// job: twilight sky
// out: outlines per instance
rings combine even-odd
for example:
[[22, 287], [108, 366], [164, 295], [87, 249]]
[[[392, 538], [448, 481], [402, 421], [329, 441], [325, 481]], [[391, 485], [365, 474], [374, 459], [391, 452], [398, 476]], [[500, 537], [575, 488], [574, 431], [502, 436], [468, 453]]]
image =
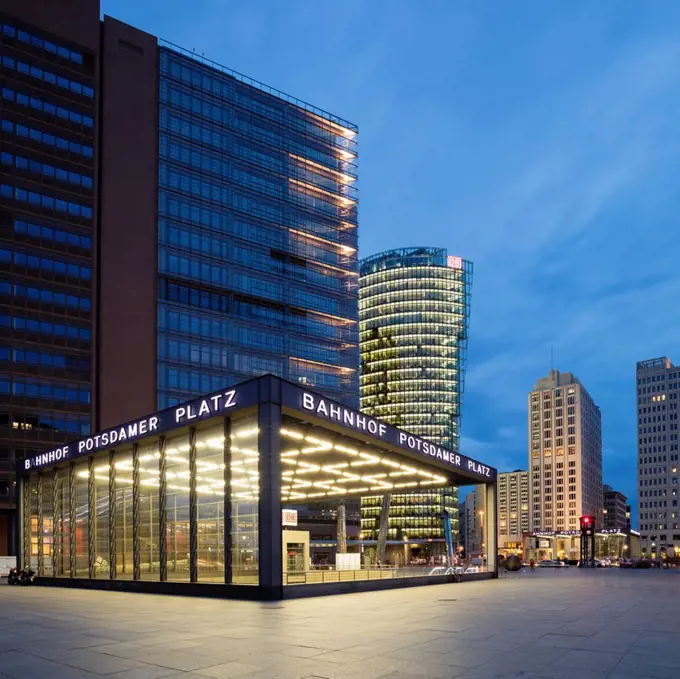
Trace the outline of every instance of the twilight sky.
[[418, 245], [441, 246], [476, 263], [461, 451], [504, 470], [527, 467], [527, 392], [550, 368], [550, 344], [554, 344], [555, 368], [576, 373], [602, 410], [605, 481], [626, 493], [635, 506], [636, 472], [635, 361], [668, 354], [680, 363], [680, 228], [680, 3], [674, 1], [597, 0], [496, 2], [469, 0], [343, 0], [342, 4], [309, 0], [144, 0], [103, 0], [103, 11], [359, 124], [361, 257], [386, 249]]

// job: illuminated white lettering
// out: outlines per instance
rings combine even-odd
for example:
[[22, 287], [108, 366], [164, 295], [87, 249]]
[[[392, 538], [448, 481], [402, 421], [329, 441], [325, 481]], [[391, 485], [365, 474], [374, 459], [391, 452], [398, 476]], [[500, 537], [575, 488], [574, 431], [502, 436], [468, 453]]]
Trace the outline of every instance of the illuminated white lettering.
[[31, 464], [29, 459], [26, 459], [25, 462], [25, 469], [28, 470], [30, 469]]
[[124, 427], [121, 427], [118, 433], [118, 439], [119, 441], [123, 441], [127, 439], [127, 435]]
[[185, 408], [180, 408], [182, 407], [175, 409], [175, 422], [179, 422], [187, 413], [187, 409]]
[[339, 420], [341, 419], [341, 411], [340, 407], [332, 404], [330, 404], [330, 416], [331, 418], [335, 418]]
[[327, 417], [328, 417], [328, 411], [324, 400], [320, 399], [317, 406], [316, 411], [317, 413], [321, 413]]
[[343, 423], [347, 425], [354, 426], [354, 413], [350, 411], [345, 409], [343, 413]]
[[314, 399], [312, 395], [307, 393], [303, 393], [303, 407], [308, 410], [314, 410]]
[[116, 430], [112, 430], [109, 434], [109, 443], [112, 445], [116, 443], [118, 439], [117, 433]]
[[101, 440], [102, 442], [102, 446], [107, 446], [109, 442], [109, 436], [108, 432], [106, 432], [102, 434]]
[[368, 420], [368, 429], [369, 433], [374, 434], [376, 434], [378, 430], [378, 426], [376, 421], [374, 420]]
[[135, 423], [128, 425], [127, 432], [127, 436], [130, 438], [138, 435], [139, 422], [135, 422]]
[[358, 414], [356, 414], [355, 421], [356, 428], [364, 430], [366, 429], [366, 417]]
[[386, 433], [386, 425], [382, 424], [379, 424], [378, 432], [380, 437], [384, 437], [384, 436]]
[[405, 443], [406, 443], [407, 438], [407, 434], [403, 432], [400, 431], [399, 434], [399, 444], [402, 445]]
[[83, 450], [85, 446], [85, 442], [84, 440], [80, 440], [78, 446], [78, 451], [80, 454]]
[[237, 406], [236, 405], [236, 390], [231, 390], [225, 393], [226, 401], [224, 407], [225, 409]]
[[199, 417], [205, 415], [210, 414], [211, 411], [207, 401], [203, 400], [200, 405], [198, 415]]
[[155, 416], [150, 418], [149, 419], [148, 426], [149, 432], [154, 431], [158, 429], [159, 418]]
[[187, 419], [191, 420], [196, 418], [197, 416], [195, 411], [192, 411], [192, 406], [188, 404], [187, 409]]
[[140, 435], [142, 435], [147, 433], [147, 429], [148, 421], [146, 420], [140, 420], [138, 430]]

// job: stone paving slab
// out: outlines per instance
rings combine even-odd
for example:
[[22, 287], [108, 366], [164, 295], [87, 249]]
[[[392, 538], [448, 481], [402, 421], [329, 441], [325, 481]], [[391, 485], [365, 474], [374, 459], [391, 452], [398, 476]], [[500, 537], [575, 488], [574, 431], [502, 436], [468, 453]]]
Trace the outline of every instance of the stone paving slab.
[[0, 587], [0, 679], [318, 679], [661, 679], [680, 678], [680, 572], [670, 571], [572, 570], [514, 574], [498, 580], [294, 600], [277, 604], [68, 589]]

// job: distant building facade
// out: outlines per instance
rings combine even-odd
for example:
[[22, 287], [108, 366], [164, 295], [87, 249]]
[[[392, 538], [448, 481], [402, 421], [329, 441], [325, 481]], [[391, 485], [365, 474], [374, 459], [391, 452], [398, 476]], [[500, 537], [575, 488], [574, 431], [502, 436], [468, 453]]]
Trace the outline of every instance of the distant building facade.
[[[533, 530], [537, 533], [561, 533], [568, 531], [579, 531], [579, 516], [592, 515], [601, 523], [603, 505], [602, 484], [602, 447], [600, 410], [581, 382], [572, 374], [551, 370], [548, 376], [538, 380], [528, 398], [528, 430], [529, 466], [531, 474], [532, 514]], [[573, 559], [578, 558], [578, 538], [564, 536], [556, 547], [557, 554]]]
[[506, 472], [498, 474], [498, 514], [499, 536], [499, 549], [503, 552], [521, 553], [522, 547], [522, 536], [531, 531], [531, 504], [529, 472], [525, 470], [515, 470], [511, 472]]
[[678, 402], [680, 398], [680, 366], [675, 366], [667, 356], [638, 362], [636, 367], [638, 427], [638, 516], [643, 554], [654, 557], [680, 553], [680, 517], [679, 496], [680, 482], [678, 440]]
[[483, 487], [476, 486], [474, 491], [470, 492], [461, 504], [460, 514], [461, 516], [461, 524], [465, 524], [464, 533], [464, 548], [465, 556], [469, 558], [478, 558], [483, 554], [485, 545], [484, 530], [485, 523], [484, 519], [485, 501]]
[[603, 490], [603, 528], [608, 529], [625, 529], [629, 526], [630, 520], [627, 516], [627, 497], [622, 493], [614, 489], [608, 485], [604, 485]]

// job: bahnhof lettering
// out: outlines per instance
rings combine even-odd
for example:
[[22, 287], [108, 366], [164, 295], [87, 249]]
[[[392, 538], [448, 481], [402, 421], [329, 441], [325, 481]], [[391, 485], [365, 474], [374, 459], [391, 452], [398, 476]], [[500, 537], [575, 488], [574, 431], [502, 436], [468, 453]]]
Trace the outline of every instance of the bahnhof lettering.
[[366, 544], [338, 534], [332, 564], [312, 564], [310, 534], [304, 517], [367, 497], [466, 485], [481, 485], [485, 490], [486, 577], [496, 576], [496, 469], [440, 447], [276, 377], [265, 376], [38, 454], [20, 463], [17, 470], [20, 505], [21, 563], [35, 568], [40, 584], [267, 599], [448, 581], [451, 576], [444, 567], [377, 564]]

